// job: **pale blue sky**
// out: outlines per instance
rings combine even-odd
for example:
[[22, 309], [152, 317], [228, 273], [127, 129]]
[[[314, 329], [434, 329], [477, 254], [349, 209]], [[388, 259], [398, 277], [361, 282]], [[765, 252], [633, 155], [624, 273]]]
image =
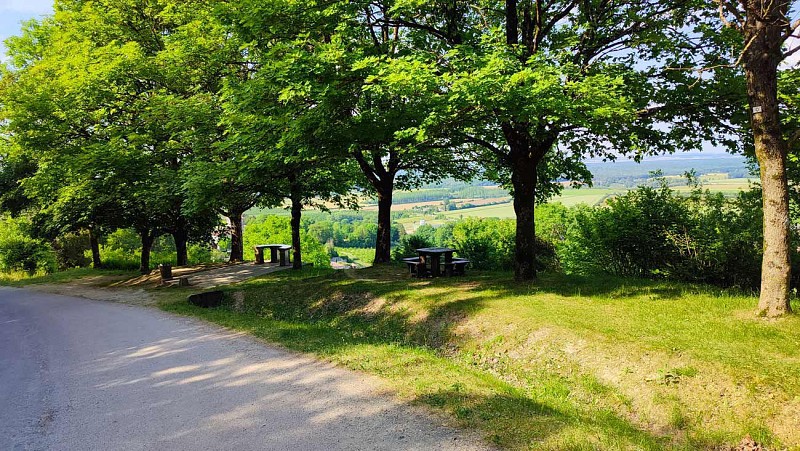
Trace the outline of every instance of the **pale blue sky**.
[[0, 58], [5, 59], [5, 49], [2, 45], [2, 41], [13, 35], [18, 35], [21, 27], [21, 22], [26, 21], [32, 18], [39, 18], [43, 15], [52, 13], [53, 0], [0, 0], [0, 54]]

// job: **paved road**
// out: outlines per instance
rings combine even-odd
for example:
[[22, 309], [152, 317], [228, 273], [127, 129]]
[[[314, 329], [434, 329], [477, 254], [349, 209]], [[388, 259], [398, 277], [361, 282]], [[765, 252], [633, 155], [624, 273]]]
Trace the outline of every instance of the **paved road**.
[[374, 379], [264, 345], [249, 338], [147, 308], [0, 287], [0, 450], [205, 450], [460, 449], [479, 449], [479, 445], [420, 410], [399, 404], [378, 393], [380, 386]]

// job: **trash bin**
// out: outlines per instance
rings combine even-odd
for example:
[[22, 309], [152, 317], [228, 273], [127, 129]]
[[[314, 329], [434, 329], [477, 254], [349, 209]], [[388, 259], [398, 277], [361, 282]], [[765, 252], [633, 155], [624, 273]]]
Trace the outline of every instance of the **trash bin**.
[[162, 281], [172, 280], [173, 279], [172, 272], [172, 266], [169, 264], [160, 264], [159, 267], [160, 274]]

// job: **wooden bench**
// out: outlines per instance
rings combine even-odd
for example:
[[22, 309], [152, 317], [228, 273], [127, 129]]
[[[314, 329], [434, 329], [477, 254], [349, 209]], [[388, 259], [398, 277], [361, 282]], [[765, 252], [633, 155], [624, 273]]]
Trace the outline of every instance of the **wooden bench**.
[[419, 257], [411, 257], [407, 258], [403, 258], [402, 261], [407, 264], [411, 277], [419, 277], [417, 278], [427, 277], [429, 274], [426, 267], [425, 263], [421, 261]]
[[460, 258], [456, 258], [449, 262], [444, 263], [445, 271], [446, 276], [460, 275], [464, 275], [466, 267], [470, 262], [469, 260]]

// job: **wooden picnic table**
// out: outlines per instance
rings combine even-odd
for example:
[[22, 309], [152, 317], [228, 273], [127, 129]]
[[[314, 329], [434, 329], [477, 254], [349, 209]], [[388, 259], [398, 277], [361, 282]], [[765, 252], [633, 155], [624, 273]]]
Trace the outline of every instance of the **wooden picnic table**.
[[291, 250], [291, 246], [284, 244], [266, 244], [264, 245], [258, 245], [254, 246], [256, 257], [256, 264], [265, 264], [264, 255], [264, 249], [270, 249], [270, 263], [279, 263], [280, 266], [285, 266], [291, 261], [287, 251]]
[[420, 259], [420, 261], [423, 266], [427, 266], [429, 260], [430, 262], [431, 277], [437, 277], [441, 275], [441, 257], [444, 256], [444, 261], [445, 265], [452, 264], [455, 249], [442, 247], [434, 247], [430, 248], [424, 248], [416, 249]]

